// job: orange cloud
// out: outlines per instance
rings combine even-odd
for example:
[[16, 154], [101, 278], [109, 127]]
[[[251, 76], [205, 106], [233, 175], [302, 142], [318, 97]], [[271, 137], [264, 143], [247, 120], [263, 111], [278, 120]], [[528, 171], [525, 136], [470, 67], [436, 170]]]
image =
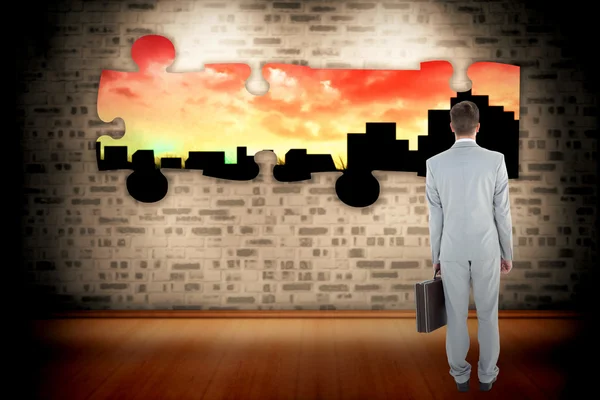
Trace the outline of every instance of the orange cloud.
[[[135, 42], [131, 55], [140, 68], [137, 72], [103, 71], [98, 94], [98, 115], [107, 122], [119, 116], [125, 120], [126, 132], [122, 139], [100, 138], [102, 145], [128, 145], [130, 155], [139, 149], [154, 149], [158, 157], [163, 149], [186, 158], [189, 151], [226, 151], [230, 160], [234, 160], [236, 146], [247, 146], [249, 154], [271, 148], [281, 157], [291, 148], [306, 148], [309, 153], [327, 153], [345, 159], [347, 133], [365, 132], [365, 122], [396, 122], [397, 138], [416, 142], [418, 135], [426, 135], [428, 109], [450, 109], [450, 98], [457, 95], [449, 88], [453, 70], [450, 63], [443, 61], [422, 62], [420, 70], [365, 70], [313, 69], [309, 67], [277, 63], [266, 64], [261, 72], [271, 86], [265, 95], [255, 96], [249, 93], [244, 85], [252, 72], [246, 64], [207, 64], [202, 72], [170, 73], [165, 71], [175, 58], [174, 49], [169, 41], [158, 36], [147, 36]], [[491, 105], [502, 105], [518, 117], [519, 97], [519, 67], [498, 63], [475, 63], [467, 71], [473, 83], [473, 94], [489, 94]]]
[[511, 111], [515, 113], [515, 119], [519, 119], [520, 95], [520, 80], [519, 67], [508, 64], [489, 62], [479, 62], [473, 64], [468, 68], [467, 73], [472, 82], [472, 93], [475, 95], [488, 95], [490, 99], [490, 105], [500, 105], [504, 106], [505, 111]]
[[206, 104], [207, 99], [205, 98], [207, 97], [201, 97], [191, 98], [191, 97], [186, 100], [186, 104], [195, 105], [201, 105]]
[[112, 92], [123, 96], [131, 99], [133, 98], [137, 98], [140, 96], [136, 94], [129, 88], [125, 87], [118, 87], [113, 89], [112, 88]]

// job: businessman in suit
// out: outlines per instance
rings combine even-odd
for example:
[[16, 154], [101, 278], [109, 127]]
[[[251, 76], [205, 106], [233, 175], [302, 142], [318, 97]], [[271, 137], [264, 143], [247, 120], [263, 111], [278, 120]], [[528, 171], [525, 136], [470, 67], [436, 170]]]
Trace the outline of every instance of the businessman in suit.
[[507, 170], [503, 154], [480, 147], [475, 140], [480, 127], [478, 107], [473, 102], [463, 101], [453, 106], [450, 112], [451, 128], [456, 140], [452, 148], [426, 160], [426, 194], [429, 210], [429, 225], [433, 267], [442, 276], [447, 316], [446, 349], [451, 375], [456, 380], [458, 391], [468, 391], [471, 366], [466, 360], [470, 342], [467, 326], [470, 286], [472, 280], [478, 322], [479, 361], [477, 371], [481, 390], [489, 392], [500, 371], [496, 364], [499, 357], [498, 307], [500, 275], [509, 273], [512, 268], [513, 248], [508, 179]]

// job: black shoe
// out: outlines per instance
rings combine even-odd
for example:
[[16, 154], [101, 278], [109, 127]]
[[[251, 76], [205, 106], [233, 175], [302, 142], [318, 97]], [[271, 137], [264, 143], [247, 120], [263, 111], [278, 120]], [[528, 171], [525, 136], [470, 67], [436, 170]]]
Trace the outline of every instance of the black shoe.
[[491, 382], [487, 383], [480, 382], [479, 389], [480, 387], [480, 391], [490, 391], [492, 387], [494, 382], [496, 381], [496, 376]]
[[469, 390], [469, 380], [467, 380], [467, 381], [463, 383], [458, 383], [457, 381], [457, 387], [459, 392], [468, 392]]

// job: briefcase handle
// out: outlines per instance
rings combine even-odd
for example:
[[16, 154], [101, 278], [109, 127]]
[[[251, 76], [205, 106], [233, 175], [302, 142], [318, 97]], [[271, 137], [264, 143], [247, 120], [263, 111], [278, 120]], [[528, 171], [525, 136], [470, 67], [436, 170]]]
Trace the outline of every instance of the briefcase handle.
[[439, 278], [441, 278], [441, 269], [439, 270], [434, 270], [434, 274], [433, 278], [435, 281], [438, 272], [440, 272]]

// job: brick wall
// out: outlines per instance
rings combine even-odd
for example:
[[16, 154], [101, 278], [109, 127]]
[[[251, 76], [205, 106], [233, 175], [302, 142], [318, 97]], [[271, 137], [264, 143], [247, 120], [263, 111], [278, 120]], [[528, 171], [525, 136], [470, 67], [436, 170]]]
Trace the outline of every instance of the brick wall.
[[270, 176], [275, 156], [260, 152], [261, 176], [256, 181], [236, 183], [207, 178], [196, 172], [166, 172], [171, 192], [158, 204], [137, 204], [125, 191], [126, 172], [98, 173], [93, 148], [98, 135], [124, 130], [122, 123], [104, 124], [96, 115], [97, 80], [102, 69], [135, 70], [129, 47], [141, 35], [158, 32], [172, 39], [179, 53], [173, 70], [197, 70], [207, 62], [246, 62], [257, 67], [261, 61], [302, 62], [314, 67], [356, 67], [415, 68], [426, 59], [447, 59], [455, 64], [454, 90], [469, 88], [464, 69], [478, 59], [521, 65], [522, 85], [520, 180], [510, 182], [515, 251], [514, 271], [501, 282], [501, 308], [566, 308], [576, 299], [594, 259], [596, 242], [595, 219], [596, 182], [595, 97], [555, 22], [518, 2], [350, 1], [162, 1], [84, 1], [50, 2], [49, 10], [27, 10], [23, 25], [25, 47], [20, 49], [17, 113], [22, 133], [25, 198], [21, 227], [28, 292], [20, 294], [36, 309], [210, 309], [409, 309], [414, 308], [414, 282], [432, 276], [423, 178], [411, 173], [377, 173], [383, 191], [375, 207], [354, 210], [338, 201], [333, 188], [337, 174], [316, 174], [312, 182], [280, 184]]

